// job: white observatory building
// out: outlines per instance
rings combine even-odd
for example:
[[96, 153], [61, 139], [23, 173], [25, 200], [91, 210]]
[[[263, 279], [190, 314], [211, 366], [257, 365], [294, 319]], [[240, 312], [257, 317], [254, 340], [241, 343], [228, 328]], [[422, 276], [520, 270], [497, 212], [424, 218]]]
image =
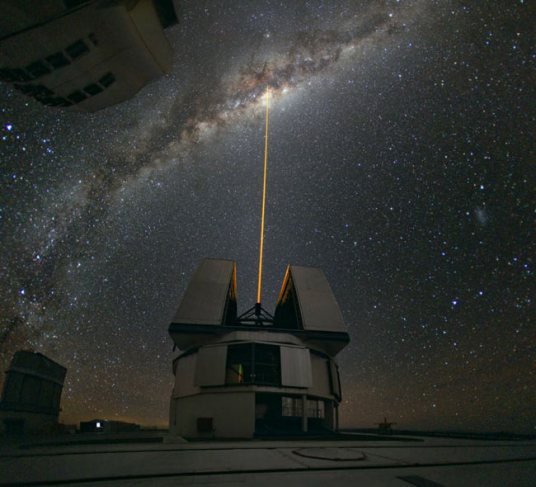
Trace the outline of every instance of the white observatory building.
[[335, 357], [349, 342], [349, 336], [338, 305], [323, 272], [315, 268], [288, 265], [273, 317], [258, 305], [237, 317], [235, 262], [228, 260], [204, 259], [191, 280], [169, 329], [170, 335], [181, 352], [172, 363], [175, 382], [170, 403], [170, 434], [190, 438], [250, 438], [256, 435], [298, 434], [338, 430], [338, 408], [341, 398], [339, 371]]

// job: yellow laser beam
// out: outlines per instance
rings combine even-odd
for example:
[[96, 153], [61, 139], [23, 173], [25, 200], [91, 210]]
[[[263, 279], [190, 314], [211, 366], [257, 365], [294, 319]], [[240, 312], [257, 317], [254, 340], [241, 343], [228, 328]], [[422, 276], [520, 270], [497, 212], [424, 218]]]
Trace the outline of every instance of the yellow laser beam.
[[261, 304], [262, 284], [263, 254], [264, 240], [265, 212], [266, 201], [267, 179], [268, 146], [269, 111], [269, 103], [270, 93], [266, 92], [266, 112], [265, 133], [264, 156], [263, 192], [262, 195], [261, 224], [260, 235], [259, 262], [258, 275], [257, 304]]

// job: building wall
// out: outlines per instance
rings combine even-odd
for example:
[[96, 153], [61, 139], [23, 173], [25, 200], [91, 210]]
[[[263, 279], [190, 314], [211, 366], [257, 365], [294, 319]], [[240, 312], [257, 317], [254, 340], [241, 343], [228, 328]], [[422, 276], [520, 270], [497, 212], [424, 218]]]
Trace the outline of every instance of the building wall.
[[43, 378], [37, 375], [29, 373], [23, 373], [11, 370], [6, 373], [6, 380], [4, 386], [2, 397], [2, 409], [10, 409], [49, 414], [58, 418], [62, 388], [60, 384]]
[[[170, 425], [170, 433], [185, 437], [198, 437], [202, 436], [224, 438], [249, 438], [253, 436], [255, 428], [255, 393], [250, 391], [243, 392], [221, 393], [207, 393], [181, 398], [172, 398]], [[197, 429], [197, 418], [212, 418], [214, 430], [212, 433], [199, 433]]]
[[60, 399], [66, 371], [64, 367], [41, 354], [27, 351], [18, 351], [14, 355], [7, 371], [0, 403], [0, 431], [16, 429], [20, 432], [28, 433], [51, 432], [57, 425], [60, 408]]
[[[232, 342], [225, 342], [203, 346], [197, 351], [177, 358], [174, 366], [175, 382], [174, 395], [183, 396], [200, 392], [199, 386], [203, 387], [210, 386], [224, 386], [226, 381], [226, 360], [228, 347], [239, 344], [254, 343], [278, 346], [280, 350], [281, 386], [298, 388], [304, 390], [310, 388], [315, 380], [311, 368], [311, 355], [307, 347], [284, 343], [255, 339], [257, 340], [243, 340]], [[317, 368], [317, 373], [327, 376], [327, 369]], [[329, 387], [326, 392], [329, 396]], [[325, 377], [319, 380], [324, 381]]]
[[8, 422], [12, 420], [23, 420], [23, 433], [53, 433], [58, 426], [58, 420], [57, 416], [44, 414], [20, 411], [0, 411], [0, 433], [6, 433], [6, 421]]
[[332, 401], [326, 401], [325, 404], [325, 416], [324, 425], [327, 429], [334, 430], [338, 428], [338, 425], [336, 425], [335, 410], [334, 402]]
[[173, 392], [173, 397], [182, 397], [197, 394], [200, 392], [200, 388], [195, 385], [194, 381], [197, 364], [197, 353], [193, 353], [179, 359], [176, 364], [175, 375], [175, 384]]
[[0, 10], [2, 14], [0, 17], [0, 36], [3, 37], [18, 31], [29, 28], [33, 25], [46, 21], [65, 12], [66, 8], [64, 0], [18, 0], [15, 2], [12, 0], [0, 0]]
[[[224, 336], [219, 343], [212, 343], [178, 357], [174, 363], [175, 382], [170, 404], [170, 433], [186, 437], [230, 437], [252, 437], [255, 431], [255, 394], [259, 394], [300, 398], [300, 402], [305, 395], [312, 400], [322, 399], [326, 406], [323, 426], [331, 430], [334, 426], [334, 402], [338, 400], [334, 395], [331, 373], [334, 365], [333, 360], [328, 357], [313, 352], [290, 335], [277, 334], [277, 341], [266, 340], [275, 336], [262, 332], [233, 332], [232, 335]], [[226, 373], [229, 350], [236, 345], [242, 346], [253, 343], [280, 347], [280, 364], [281, 380], [279, 385], [263, 383], [230, 383]], [[212, 418], [213, 431], [199, 432], [197, 422], [198, 418]], [[318, 418], [311, 420], [318, 423]]]
[[[150, 81], [169, 71], [172, 59], [171, 47], [164, 33], [152, 1], [140, 0], [135, 2], [109, 2], [92, 3], [0, 41], [0, 78], [14, 83], [15, 87], [46, 105], [61, 106], [83, 111], [95, 111], [129, 98]], [[18, 71], [22, 78], [12, 81], [13, 72]]]
[[331, 396], [330, 383], [328, 372], [329, 360], [321, 356], [311, 353], [311, 364], [313, 380], [312, 386], [307, 393], [314, 395], [326, 397]]

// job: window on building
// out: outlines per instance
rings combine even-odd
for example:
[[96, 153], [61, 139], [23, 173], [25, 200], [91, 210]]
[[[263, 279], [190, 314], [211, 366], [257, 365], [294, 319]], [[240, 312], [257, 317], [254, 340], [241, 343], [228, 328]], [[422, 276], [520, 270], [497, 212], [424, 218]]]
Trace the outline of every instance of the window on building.
[[[302, 416], [303, 410], [303, 401], [301, 397], [292, 397], [284, 396], [281, 398], [282, 402], [282, 416], [291, 417]], [[323, 400], [311, 399], [307, 399], [307, 416], [310, 418], [316, 418], [325, 419], [325, 404]]]
[[237, 345], [229, 345], [227, 351], [226, 380], [226, 384], [230, 385], [245, 384], [254, 384], [263, 385], [280, 386], [281, 382], [281, 376], [280, 353], [278, 346], [261, 344], [239, 344]]
[[70, 64], [70, 62], [68, 58], [61, 52], [57, 52], [57, 53], [51, 55], [47, 57], [46, 56], [46, 61], [52, 66], [56, 69], [63, 67]]
[[65, 98], [56, 96], [55, 93], [43, 85], [37, 84], [14, 84], [15, 88], [28, 95], [32, 96], [42, 103], [48, 106], [59, 106], [66, 107], [83, 101], [90, 96], [94, 96], [102, 92], [104, 89], [115, 81], [115, 77], [112, 73], [108, 73], [99, 80], [99, 83], [92, 83], [86, 86], [81, 90], [74, 91]]
[[88, 84], [90, 85], [85, 86], [83, 90], [88, 94], [92, 96], [96, 95], [102, 92], [103, 88], [99, 86], [99, 85], [95, 83]]
[[254, 344], [254, 348], [255, 382], [258, 384], [277, 385], [281, 385], [280, 349], [280, 347], [276, 346], [260, 344]]
[[51, 72], [51, 69], [42, 61], [39, 60], [25, 67], [25, 71], [30, 74], [31, 77], [35, 79], [40, 77]]
[[66, 107], [72, 105], [72, 102], [64, 98], [56, 96], [55, 93], [48, 88], [42, 85], [28, 84], [15, 84], [14, 87], [19, 90], [23, 93], [27, 95], [32, 96], [38, 101], [43, 104], [49, 106], [59, 106]]
[[239, 345], [230, 345], [227, 350], [226, 381], [227, 384], [249, 384], [254, 383], [254, 379], [252, 358], [252, 344], [243, 344]]
[[21, 84], [15, 84], [14, 87], [22, 92], [22, 93], [36, 97], [41, 97], [50, 96], [54, 94], [51, 90], [42, 85], [28, 84], [19, 85]]
[[42, 85], [35, 85], [33, 90], [30, 94], [39, 101], [43, 101], [42, 100], [53, 96], [54, 94], [51, 90], [46, 87]]
[[45, 98], [38, 100], [45, 105], [50, 106], [56, 106], [67, 107], [73, 104], [69, 101], [61, 97], [48, 97], [50, 98]]
[[80, 39], [66, 48], [66, 51], [71, 58], [75, 59], [89, 52], [89, 48], [86, 43], [82, 40]]
[[321, 418], [321, 419], [325, 418], [325, 405], [323, 400], [310, 400], [310, 398], [307, 402], [307, 413], [308, 417], [313, 418]]
[[0, 68], [0, 80], [8, 82], [22, 82], [29, 81], [33, 78], [22, 69]]
[[68, 95], [67, 98], [74, 103], [78, 103], [82, 101], [88, 97], [83, 93], [81, 91], [77, 90]]
[[288, 397], [284, 396], [281, 398], [282, 402], [282, 416], [287, 417], [301, 417], [303, 410], [303, 405], [302, 398], [298, 397]]
[[178, 21], [175, 9], [174, 2], [171, 0], [161, 0], [157, 2], [154, 2], [154, 6], [159, 18], [161, 24], [164, 29], [173, 25], [177, 25]]
[[102, 77], [100, 78], [99, 83], [105, 88], [109, 86], [115, 82], [115, 76], [111, 73], [109, 72]]

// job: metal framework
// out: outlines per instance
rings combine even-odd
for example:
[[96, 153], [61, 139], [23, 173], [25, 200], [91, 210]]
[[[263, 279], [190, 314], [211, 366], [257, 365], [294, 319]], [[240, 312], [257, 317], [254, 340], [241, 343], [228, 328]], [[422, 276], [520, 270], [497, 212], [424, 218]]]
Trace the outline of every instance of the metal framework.
[[274, 319], [273, 315], [268, 312], [262, 307], [260, 303], [256, 303], [256, 304], [247, 310], [238, 317], [236, 321], [236, 325], [243, 325], [263, 327], [270, 326], [274, 326]]

